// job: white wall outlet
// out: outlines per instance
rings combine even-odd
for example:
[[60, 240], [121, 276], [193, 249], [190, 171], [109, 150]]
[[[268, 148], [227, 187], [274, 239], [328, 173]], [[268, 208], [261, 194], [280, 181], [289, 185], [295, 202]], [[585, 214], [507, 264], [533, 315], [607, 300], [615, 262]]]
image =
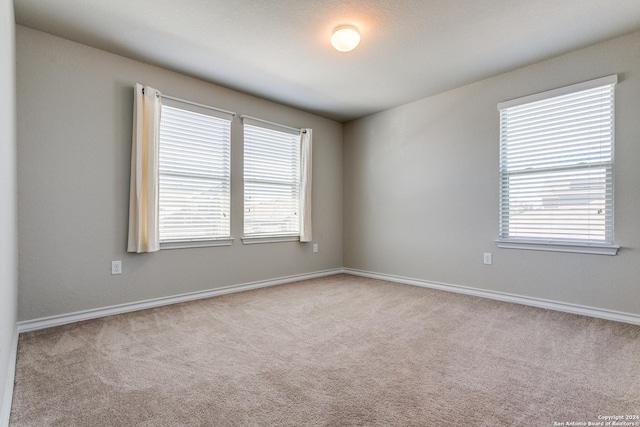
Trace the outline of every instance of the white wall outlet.
[[314, 253], [318, 253], [319, 251], [319, 245], [316, 243], [314, 243], [313, 246], [313, 251]]
[[484, 264], [487, 265], [491, 265], [492, 263], [492, 253], [484, 253]]
[[122, 274], [122, 262], [121, 260], [111, 261], [111, 274], [114, 275]]

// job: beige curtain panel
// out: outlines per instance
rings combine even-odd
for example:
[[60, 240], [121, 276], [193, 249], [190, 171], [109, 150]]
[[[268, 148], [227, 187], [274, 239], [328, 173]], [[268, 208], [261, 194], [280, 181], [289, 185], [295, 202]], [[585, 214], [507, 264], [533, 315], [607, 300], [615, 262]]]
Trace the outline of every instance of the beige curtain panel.
[[311, 192], [312, 186], [312, 129], [302, 129], [301, 136], [301, 145], [300, 156], [301, 164], [300, 169], [301, 177], [300, 200], [300, 210], [301, 214], [300, 221], [300, 242], [308, 242], [312, 241], [312, 208], [311, 204], [312, 196]]
[[136, 84], [134, 96], [133, 123], [129, 217], [128, 252], [154, 252], [159, 250], [158, 193], [158, 155], [161, 105], [160, 92], [150, 87]]

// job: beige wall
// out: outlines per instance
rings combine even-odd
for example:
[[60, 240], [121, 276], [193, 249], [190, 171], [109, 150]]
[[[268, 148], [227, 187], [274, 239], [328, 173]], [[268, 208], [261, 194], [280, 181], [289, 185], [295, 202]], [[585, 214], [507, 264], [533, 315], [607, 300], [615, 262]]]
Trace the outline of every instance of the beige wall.
[[15, 61], [14, 36], [15, 28], [12, 0], [0, 0], [0, 237], [0, 424], [9, 417], [10, 408], [2, 406], [6, 398], [5, 392], [10, 393], [13, 384], [8, 382], [8, 375], [14, 368], [9, 364], [14, 349], [14, 336], [16, 325], [17, 299], [17, 255], [16, 198], [16, 147], [15, 124]]
[[[640, 32], [585, 49], [348, 123], [344, 132], [345, 267], [577, 304], [640, 314], [640, 166]], [[499, 144], [497, 103], [503, 101], [615, 73], [621, 77], [616, 92], [615, 234], [617, 242], [622, 248], [615, 257], [592, 255], [497, 249], [494, 242], [498, 235], [498, 152]], [[483, 252], [494, 253], [494, 266], [483, 265]]]
[[[340, 123], [82, 45], [17, 26], [18, 147], [19, 280], [19, 320], [25, 320], [130, 302], [342, 267], [342, 127]], [[240, 239], [242, 232], [242, 156], [241, 121], [236, 119], [232, 126], [232, 233], [236, 240], [231, 247], [198, 248], [160, 251], [154, 254], [126, 254], [133, 85], [137, 82], [152, 86], [169, 95], [296, 127], [312, 127], [314, 132], [314, 177], [313, 210], [314, 242], [319, 244], [319, 253], [312, 253], [312, 245], [295, 242], [243, 246]], [[122, 259], [124, 275], [110, 275], [110, 261]]]

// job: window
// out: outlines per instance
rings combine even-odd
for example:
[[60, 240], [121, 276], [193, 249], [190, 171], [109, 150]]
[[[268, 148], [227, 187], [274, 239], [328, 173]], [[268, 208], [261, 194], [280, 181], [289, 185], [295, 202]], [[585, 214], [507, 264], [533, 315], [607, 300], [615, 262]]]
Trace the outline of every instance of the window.
[[161, 247], [174, 247], [225, 244], [230, 244], [230, 126], [233, 115], [177, 101], [166, 100], [163, 96], [163, 104], [161, 112], [159, 144], [159, 238]]
[[244, 116], [243, 120], [244, 126], [244, 237], [249, 239], [270, 238], [288, 238], [300, 236], [300, 130], [272, 124]]
[[600, 79], [498, 104], [500, 115], [500, 230], [498, 247], [607, 254], [613, 256], [618, 248], [613, 245], [614, 209], [613, 190], [614, 143], [614, 91], [617, 75]]

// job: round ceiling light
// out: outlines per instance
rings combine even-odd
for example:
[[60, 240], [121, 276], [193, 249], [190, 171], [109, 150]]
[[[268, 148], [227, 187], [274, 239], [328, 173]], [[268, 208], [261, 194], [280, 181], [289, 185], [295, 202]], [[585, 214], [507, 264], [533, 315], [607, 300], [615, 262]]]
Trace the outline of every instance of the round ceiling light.
[[341, 52], [348, 52], [352, 50], [359, 44], [360, 40], [360, 36], [357, 29], [351, 26], [341, 26], [336, 29], [331, 37], [331, 43], [335, 49]]

